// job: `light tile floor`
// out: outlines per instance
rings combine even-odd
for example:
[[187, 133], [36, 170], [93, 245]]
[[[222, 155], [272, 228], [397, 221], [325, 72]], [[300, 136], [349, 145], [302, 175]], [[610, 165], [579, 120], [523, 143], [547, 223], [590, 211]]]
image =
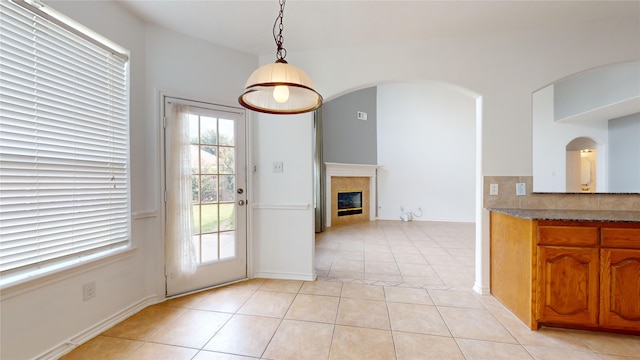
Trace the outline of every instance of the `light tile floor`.
[[621, 360], [640, 359], [640, 337], [634, 336], [548, 328], [532, 332], [491, 296], [481, 296], [471, 290], [474, 280], [474, 224], [421, 222], [380, 221], [332, 228], [316, 236], [316, 263], [318, 282], [255, 279], [174, 299], [146, 308], [66, 355], [63, 359], [192, 359], [196, 360], [281, 359], [504, 359]]

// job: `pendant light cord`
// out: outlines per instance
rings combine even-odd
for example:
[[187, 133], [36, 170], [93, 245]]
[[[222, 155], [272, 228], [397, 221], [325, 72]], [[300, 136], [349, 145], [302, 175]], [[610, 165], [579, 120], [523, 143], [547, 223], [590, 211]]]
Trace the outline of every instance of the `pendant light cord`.
[[[283, 23], [284, 5], [285, 7], [286, 0], [280, 0], [279, 2], [280, 6], [280, 10], [278, 15], [274, 23], [273, 30], [273, 34], [275, 42], [277, 46], [276, 56], [278, 60], [276, 62], [286, 63], [285, 59], [287, 51], [282, 45], [284, 40], [282, 33], [284, 28]], [[276, 27], [279, 30], [276, 34]]]

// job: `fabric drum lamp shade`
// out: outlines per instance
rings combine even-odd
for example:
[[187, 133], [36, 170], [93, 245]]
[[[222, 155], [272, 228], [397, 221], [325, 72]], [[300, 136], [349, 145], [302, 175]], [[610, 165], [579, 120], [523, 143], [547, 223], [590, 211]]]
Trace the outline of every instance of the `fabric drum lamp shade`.
[[276, 62], [262, 66], [253, 72], [247, 80], [244, 93], [239, 97], [239, 101], [242, 106], [255, 111], [274, 114], [297, 114], [312, 111], [320, 107], [323, 101], [322, 97], [316, 90], [311, 78], [301, 69], [288, 63], [282, 59], [278, 59]]

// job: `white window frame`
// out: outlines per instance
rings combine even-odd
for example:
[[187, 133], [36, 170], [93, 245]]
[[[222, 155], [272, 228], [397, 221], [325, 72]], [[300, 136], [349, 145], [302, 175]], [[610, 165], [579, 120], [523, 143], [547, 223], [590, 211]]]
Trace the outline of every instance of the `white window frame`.
[[90, 263], [103, 264], [114, 260], [112, 255], [128, 253], [131, 248], [131, 234], [129, 122], [129, 60], [128, 51], [43, 4], [34, 1], [14, 0], [1, 3], [0, 68], [0, 199], [0, 290], [56, 274], [63, 270], [76, 269]]

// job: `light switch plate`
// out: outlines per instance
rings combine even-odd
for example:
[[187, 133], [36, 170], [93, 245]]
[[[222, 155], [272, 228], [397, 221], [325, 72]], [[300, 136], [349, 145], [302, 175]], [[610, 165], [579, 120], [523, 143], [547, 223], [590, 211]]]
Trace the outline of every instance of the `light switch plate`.
[[516, 195], [521, 196], [526, 195], [526, 183], [516, 183]]

